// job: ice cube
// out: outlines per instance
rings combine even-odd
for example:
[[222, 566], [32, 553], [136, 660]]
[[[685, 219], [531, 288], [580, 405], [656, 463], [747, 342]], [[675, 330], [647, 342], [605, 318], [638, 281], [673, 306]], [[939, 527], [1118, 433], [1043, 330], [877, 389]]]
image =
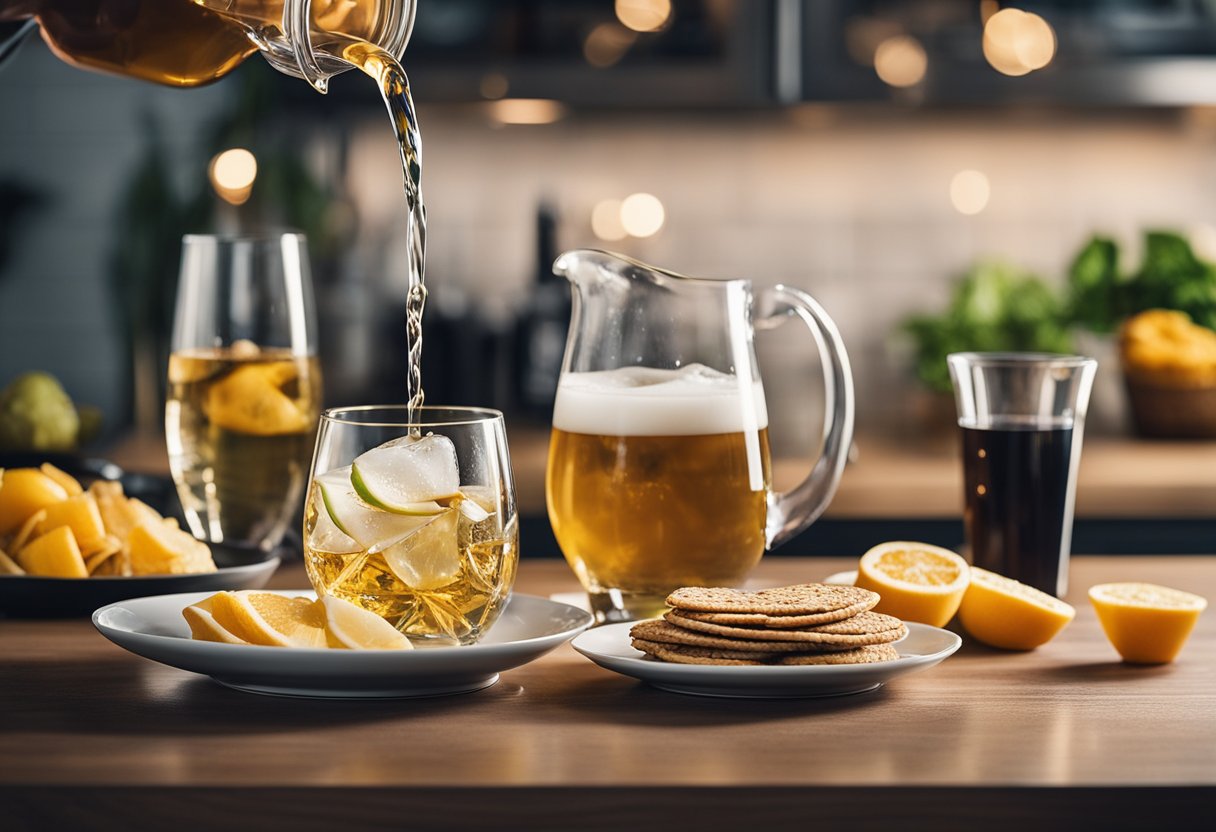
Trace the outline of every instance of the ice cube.
[[445, 436], [430, 434], [421, 438], [405, 437], [388, 442], [357, 457], [352, 466], [352, 478], [359, 493], [369, 502], [391, 511], [416, 513], [418, 504], [449, 498], [459, 492], [459, 468], [455, 448], [451, 440]]
[[350, 537], [362, 548], [374, 552], [389, 547], [427, 523], [433, 516], [402, 515], [381, 510], [365, 503], [356, 493], [351, 481], [351, 465], [317, 476], [315, 481], [322, 498], [322, 506], [338, 530]]
[[409, 587], [421, 591], [438, 589], [450, 585], [460, 572], [461, 560], [457, 531], [458, 510], [450, 509], [427, 520], [423, 525], [408, 536], [383, 551], [383, 555], [391, 571]]
[[307, 548], [313, 551], [338, 554], [358, 552], [362, 547], [336, 525], [325, 505], [320, 485], [315, 485], [312, 497], [316, 520], [306, 542]]

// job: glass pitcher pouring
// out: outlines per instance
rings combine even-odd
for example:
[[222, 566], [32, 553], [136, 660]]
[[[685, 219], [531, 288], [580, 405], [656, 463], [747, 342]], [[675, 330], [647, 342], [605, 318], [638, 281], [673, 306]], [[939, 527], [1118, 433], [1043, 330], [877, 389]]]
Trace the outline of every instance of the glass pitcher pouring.
[[[573, 314], [555, 403], [546, 488], [549, 516], [560, 547], [588, 594], [599, 621], [619, 621], [661, 614], [667, 593], [679, 586], [738, 586], [766, 550], [782, 543], [818, 519], [832, 498], [845, 464], [853, 429], [854, 397], [847, 353], [835, 325], [816, 301], [803, 292], [783, 285], [755, 291], [747, 280], [707, 280], [682, 276], [604, 251], [578, 249], [559, 256], [554, 270], [569, 279], [573, 288]], [[793, 316], [807, 324], [822, 355], [825, 407], [822, 455], [807, 478], [787, 493], [774, 492], [771, 484], [767, 410], [753, 346], [753, 330], [774, 328]]]
[[221, 78], [258, 50], [280, 71], [306, 80], [321, 93], [326, 91], [329, 78], [352, 67], [342, 56], [342, 50], [353, 41], [372, 44], [400, 59], [413, 28], [416, 0], [0, 0], [0, 24], [28, 20], [7, 42], [0, 34], [0, 60], [12, 51], [12, 44], [35, 27], [56, 56], [76, 66], [181, 87], [199, 86]]

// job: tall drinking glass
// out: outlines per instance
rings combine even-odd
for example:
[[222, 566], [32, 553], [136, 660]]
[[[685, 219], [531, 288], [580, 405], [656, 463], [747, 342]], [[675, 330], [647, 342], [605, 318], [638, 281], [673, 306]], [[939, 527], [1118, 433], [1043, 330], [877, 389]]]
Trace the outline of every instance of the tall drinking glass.
[[1077, 473], [1081, 452], [1084, 421], [1097, 362], [1087, 357], [1034, 353], [958, 353], [947, 356], [954, 387], [963, 449], [966, 536], [973, 564], [1058, 596], [1066, 593]]
[[316, 348], [316, 325], [305, 238], [302, 234], [289, 233], [255, 237], [190, 235], [184, 238], [169, 368], [166, 427], [170, 466], [190, 530], [199, 539], [239, 549], [269, 550], [278, 545], [301, 502], [321, 401], [321, 380]]
[[513, 481], [501, 412], [486, 409], [417, 407], [412, 422], [406, 405], [330, 409], [321, 416], [304, 523], [305, 561], [316, 592], [340, 597], [379, 615], [415, 642], [468, 644], [474, 642], [496, 621], [512, 589], [518, 558], [518, 529]]

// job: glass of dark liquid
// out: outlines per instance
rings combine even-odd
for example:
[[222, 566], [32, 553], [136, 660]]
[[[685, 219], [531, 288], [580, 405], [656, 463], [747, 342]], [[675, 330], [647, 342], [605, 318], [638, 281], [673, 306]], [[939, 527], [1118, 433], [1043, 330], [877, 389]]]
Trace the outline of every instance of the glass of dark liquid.
[[948, 356], [961, 428], [965, 487], [965, 527], [971, 563], [1059, 597], [1066, 593], [1076, 480], [1081, 451], [1084, 420], [1097, 362], [1087, 357], [1037, 353], [956, 353]]

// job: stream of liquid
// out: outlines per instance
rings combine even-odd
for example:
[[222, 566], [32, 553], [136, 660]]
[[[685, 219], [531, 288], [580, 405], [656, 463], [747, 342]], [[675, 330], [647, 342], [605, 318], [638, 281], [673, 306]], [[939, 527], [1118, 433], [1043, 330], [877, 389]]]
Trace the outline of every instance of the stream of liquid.
[[342, 50], [342, 57], [377, 81], [397, 139], [402, 167], [408, 216], [408, 290], [406, 302], [407, 379], [406, 386], [408, 419], [412, 425], [416, 422], [417, 409], [423, 405], [424, 397], [421, 376], [421, 362], [423, 342], [422, 321], [427, 295], [425, 284], [426, 212], [421, 185], [422, 163], [422, 143], [416, 111], [410, 92], [408, 77], [394, 56], [375, 46], [361, 41], [348, 44]]

